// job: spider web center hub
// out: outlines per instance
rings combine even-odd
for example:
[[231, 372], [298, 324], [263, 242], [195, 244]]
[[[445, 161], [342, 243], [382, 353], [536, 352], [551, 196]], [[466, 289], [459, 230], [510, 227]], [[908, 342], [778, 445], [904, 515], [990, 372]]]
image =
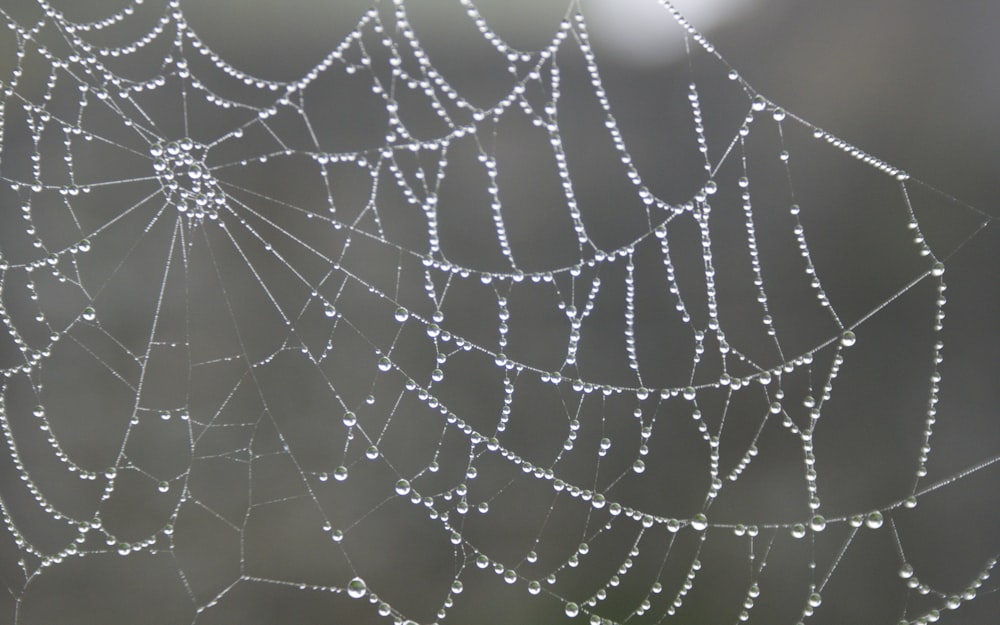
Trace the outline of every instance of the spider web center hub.
[[205, 162], [206, 146], [187, 138], [178, 140], [158, 143], [151, 147], [150, 154], [154, 158], [153, 167], [167, 201], [180, 212], [196, 220], [217, 218], [217, 207], [225, 203], [225, 195], [216, 179]]

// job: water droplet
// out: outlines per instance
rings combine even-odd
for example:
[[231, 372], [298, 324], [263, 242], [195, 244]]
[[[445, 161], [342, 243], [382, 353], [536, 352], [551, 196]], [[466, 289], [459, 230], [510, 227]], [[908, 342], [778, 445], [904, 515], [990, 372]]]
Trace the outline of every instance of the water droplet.
[[853, 346], [856, 342], [856, 336], [853, 331], [847, 330], [842, 334], [841, 339], [841, 344], [845, 347], [849, 347]]
[[799, 539], [803, 538], [806, 534], [806, 527], [802, 524], [796, 524], [791, 528], [791, 533], [794, 538]]
[[633, 464], [632, 468], [635, 473], [640, 474], [645, 471], [645, 464], [643, 460], [637, 459]]
[[826, 522], [825, 518], [821, 515], [817, 514], [812, 517], [810, 521], [810, 528], [815, 532], [819, 532], [823, 531], [826, 527]]
[[406, 308], [402, 307], [398, 307], [395, 312], [394, 317], [396, 321], [401, 323], [406, 321], [409, 317], [409, 312]]
[[808, 602], [810, 606], [814, 608], [820, 606], [822, 602], [822, 596], [818, 593], [813, 592], [809, 597]]
[[710, 195], [716, 193], [718, 188], [717, 184], [714, 180], [710, 180], [705, 183], [705, 192]]
[[345, 481], [348, 477], [348, 469], [344, 466], [339, 466], [334, 470], [333, 477], [338, 481]]
[[767, 100], [761, 95], [756, 95], [752, 101], [752, 109], [755, 111], [761, 111], [765, 109], [767, 105]]
[[696, 395], [696, 389], [690, 386], [683, 389], [683, 395], [684, 399], [690, 401], [695, 399]]
[[943, 275], [945, 271], [945, 265], [941, 262], [937, 262], [932, 266], [931, 273], [934, 277], [939, 277]]
[[534, 580], [528, 583], [528, 592], [533, 595], [538, 595], [541, 591], [541, 586], [540, 582]]
[[395, 491], [398, 495], [405, 496], [411, 492], [411, 486], [408, 480], [404, 479], [401, 479], [396, 482], [395, 487]]
[[382, 356], [378, 361], [377, 365], [379, 370], [383, 372], [388, 372], [392, 367], [392, 363], [388, 357]]
[[908, 563], [904, 563], [901, 567], [898, 572], [899, 577], [904, 579], [908, 579], [912, 578], [914, 574], [914, 570], [912, 566]]
[[580, 613], [580, 609], [577, 603], [571, 602], [567, 602], [565, 605], [565, 612], [566, 616], [571, 617], [575, 617]]
[[165, 481], [160, 481], [157, 487], [157, 490], [161, 493], [165, 493], [169, 491], [170, 486], [169, 482]]
[[708, 521], [706, 515], [700, 513], [691, 518], [691, 524], [692, 528], [698, 531], [704, 531], [708, 526]]
[[787, 114], [785, 110], [781, 108], [775, 108], [772, 114], [775, 121], [781, 121], [785, 119]]
[[350, 597], [356, 599], [364, 597], [367, 592], [366, 582], [358, 577], [354, 577], [349, 583], [347, 587], [347, 592]]
[[83, 311], [81, 316], [84, 320], [89, 321], [93, 321], [96, 317], [96, 312], [94, 308], [90, 307], [86, 307]]
[[460, 594], [464, 588], [463, 583], [459, 580], [454, 580], [451, 586], [451, 592], [455, 594]]
[[877, 529], [883, 526], [884, 518], [882, 513], [878, 511], [871, 511], [867, 516], [865, 523], [869, 528], [873, 529]]
[[344, 414], [342, 421], [345, 427], [353, 427], [357, 422], [357, 418], [355, 413], [349, 411]]
[[517, 573], [513, 570], [508, 570], [504, 572], [504, 581], [509, 584], [514, 584], [517, 580]]

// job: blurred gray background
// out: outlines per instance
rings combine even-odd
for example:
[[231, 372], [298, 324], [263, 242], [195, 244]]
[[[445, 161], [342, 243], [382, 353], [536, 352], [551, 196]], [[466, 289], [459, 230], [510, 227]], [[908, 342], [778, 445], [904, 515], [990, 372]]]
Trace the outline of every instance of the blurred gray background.
[[[69, 199], [76, 222], [66, 217], [62, 133], [48, 132], [39, 145], [45, 190], [3, 189], [0, 204], [4, 323], [40, 352], [54, 329], [62, 336], [29, 375], [18, 371], [25, 354], [10, 335], [0, 340], [7, 433], [0, 459], [0, 492], [6, 517], [39, 553], [58, 553], [79, 535], [75, 524], [99, 516], [102, 527], [83, 533], [78, 552], [39, 570], [40, 554], [23, 552], [10, 532], [0, 533], [0, 621], [26, 625], [110, 623], [378, 623], [400, 617], [432, 623], [455, 578], [463, 582], [443, 623], [566, 623], [562, 600], [582, 601], [608, 581], [635, 543], [639, 524], [629, 520], [600, 531], [610, 517], [476, 446], [405, 387], [409, 380], [426, 388], [463, 421], [539, 467], [555, 463], [575, 417], [582, 423], [575, 446], [554, 464], [558, 476], [650, 514], [686, 519], [703, 510], [709, 482], [707, 447], [683, 397], [637, 402], [634, 393], [588, 396], [514, 373], [510, 415], [501, 420], [505, 381], [491, 354], [460, 351], [441, 364], [444, 380], [432, 380], [436, 345], [425, 332], [434, 312], [418, 255], [427, 252], [427, 222], [383, 169], [375, 194], [366, 169], [342, 163], [318, 168], [304, 117], [324, 152], [370, 150], [383, 145], [387, 115], [365, 69], [350, 75], [336, 64], [304, 92], [305, 117], [283, 110], [263, 132], [254, 110], [216, 110], [190, 89], [186, 119], [177, 82], [137, 98], [146, 116], [88, 113], [81, 126], [113, 143], [73, 141], [77, 182], [110, 183]], [[773, 418], [758, 432], [770, 401], [756, 384], [733, 394], [720, 438], [723, 475], [756, 443], [760, 455], [708, 508], [708, 532], [649, 530], [629, 572], [595, 613], [632, 623], [735, 623], [752, 582], [761, 586], [749, 622], [796, 623], [806, 610], [810, 583], [825, 585], [810, 623], [897, 623], [963, 594], [1000, 548], [997, 467], [962, 473], [1000, 454], [998, 240], [995, 202], [1000, 5], [988, 2], [691, 0], [677, 5], [747, 83], [773, 103], [910, 174], [910, 201], [929, 245], [947, 264], [947, 315], [943, 334], [932, 333], [936, 282], [928, 276], [858, 327], [816, 431], [817, 482], [829, 528], [796, 541], [787, 525], [809, 519], [802, 446]], [[664, 201], [683, 203], [706, 182], [687, 101], [690, 81], [699, 86], [711, 158], [718, 159], [749, 109], [750, 98], [709, 54], [686, 51], [681, 31], [654, 0], [581, 0], [610, 103], [643, 181]], [[783, 124], [794, 190], [818, 275], [845, 325], [853, 325], [931, 267], [914, 246], [900, 184], [812, 136], [812, 130], [789, 119]], [[233, 67], [266, 80], [295, 80], [315, 67], [369, 9], [366, 1], [181, 0], [187, 25]], [[496, 158], [510, 248], [524, 272], [555, 270], [581, 262], [547, 138], [517, 110], [481, 127], [477, 137]], [[797, 252], [776, 128], [766, 111], [752, 127], [746, 154], [771, 311], [788, 360], [836, 337], [841, 331], [816, 305]], [[593, 241], [607, 251], [647, 234], [650, 225], [610, 143], [578, 48], [568, 41], [561, 52], [560, 131], [584, 222]], [[561, 368], [569, 329], [553, 286], [531, 282], [483, 284], [474, 276], [452, 278], [440, 328], [498, 352], [498, 294], [506, 294], [510, 310], [507, 356], [544, 371]], [[782, 364], [761, 328], [736, 180], [743, 174], [737, 157], [719, 169], [711, 223], [722, 321], [732, 346], [767, 368]], [[505, 65], [452, 0], [408, 2], [409, 17], [433, 65], [472, 103], [486, 107], [511, 89]], [[497, 240], [477, 145], [469, 139], [452, 145], [438, 204], [441, 248], [452, 263], [509, 274]], [[689, 384], [694, 341], [672, 306], [656, 241], [649, 235], [636, 249], [637, 351], [645, 386], [676, 388]], [[150, 139], [120, 124], [132, 116], [165, 140], [221, 141], [203, 154], [233, 207], [216, 222], [175, 219], [151, 170]], [[578, 369], [562, 373], [635, 389], [624, 348], [624, 261], [603, 267], [601, 293], [582, 331]], [[33, 143], [21, 98], [40, 104], [49, 67], [29, 53], [18, 93], [7, 101], [1, 165], [5, 182], [31, 180]], [[546, 45], [567, 10], [563, 0], [477, 2], [497, 36], [525, 51]], [[963, 476], [919, 498], [916, 508], [895, 507], [882, 529], [853, 531], [843, 518], [896, 504], [912, 492], [930, 393], [934, 341], [946, 346], [929, 471], [918, 488]], [[695, 323], [707, 321], [699, 231], [688, 214], [668, 223], [670, 250]], [[487, 501], [489, 513], [450, 514], [463, 539], [458, 549], [427, 509], [392, 493], [402, 476], [422, 495], [439, 495], [466, 483], [471, 507]], [[781, 381], [789, 418], [806, 423], [804, 402], [829, 376], [835, 344]], [[242, 87], [188, 48], [191, 70], [214, 94], [266, 108], [271, 92]], [[940, 623], [992, 623], [1000, 608], [995, 582], [988, 581], [956, 611], [941, 610]], [[84, 36], [100, 45], [119, 45], [163, 15], [164, 3], [147, 0], [124, 25]], [[400, 115], [419, 139], [442, 132], [423, 100], [400, 89]], [[134, 79], [155, 74], [165, 51], [154, 44], [108, 64]], [[121, 1], [51, 2], [71, 20], [93, 20], [120, 10]], [[98, 229], [89, 250], [29, 274], [24, 267]], [[331, 592], [359, 574], [393, 611]], [[525, 587], [558, 568], [586, 540], [591, 551], [536, 598]], [[49, 106], [56, 117], [73, 119], [81, 96], [63, 79]], [[720, 428], [726, 394], [706, 389], [697, 398], [708, 428]], [[663, 618], [698, 553], [702, 568], [676, 617]], [[721, 374], [718, 346], [711, 337], [695, 383], [710, 384]], [[401, 175], [414, 183], [418, 166], [433, 177], [438, 155], [400, 156]], [[27, 25], [43, 12], [29, 0], [1, 0], [9, 18]], [[642, 475], [630, 471], [640, 445], [637, 405], [653, 429]], [[5, 28], [0, 49], [4, 85], [16, 66], [17, 42]], [[377, 76], [387, 76], [387, 58], [370, 32], [365, 38]], [[665, 588], [646, 615], [633, 613], [657, 578]], [[323, 168], [341, 220], [361, 235], [331, 226]], [[931, 592], [908, 589], [898, 572], [905, 560]], [[595, 273], [586, 267], [574, 285], [581, 308]], [[736, 523], [762, 526], [753, 543], [732, 533]], [[68, 472], [48, 442], [49, 431], [79, 472]], [[59, 56], [65, 53], [54, 30], [37, 36]], [[25, 474], [60, 515], [53, 515], [25, 486]], [[498, 563], [519, 573], [511, 586], [492, 570]], [[554, 282], [568, 299], [572, 283], [562, 270]], [[387, 352], [396, 368], [382, 375], [375, 364]], [[20, 208], [30, 195], [33, 211], [28, 233]], [[344, 429], [343, 412], [355, 411], [360, 428]], [[438, 510], [452, 510], [460, 497], [437, 497]], [[477, 568], [474, 549], [491, 557], [489, 569]], [[57, 277], [79, 275], [88, 293]], [[44, 405], [46, 430], [39, 430], [35, 405]], [[596, 453], [605, 436], [614, 442], [606, 457]], [[755, 372], [731, 359], [733, 376]], [[398, 304], [411, 314], [402, 324], [393, 319]]]

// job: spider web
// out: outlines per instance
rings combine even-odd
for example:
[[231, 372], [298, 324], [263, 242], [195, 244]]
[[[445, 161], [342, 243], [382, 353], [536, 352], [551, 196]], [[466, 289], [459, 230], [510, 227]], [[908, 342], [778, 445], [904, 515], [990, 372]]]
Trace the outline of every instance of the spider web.
[[[544, 47], [519, 50], [468, 0], [449, 7], [456, 34], [480, 46], [460, 60], [421, 31], [430, 15], [417, 2], [380, 2], [293, 81], [251, 76], [209, 45], [179, 2], [135, 1], [92, 22], [42, 1], [4, 9], [0, 263], [3, 581], [12, 622], [294, 622], [887, 623], [972, 622], [996, 606], [995, 466], [998, 449], [966, 413], [993, 410], [960, 395], [967, 369], [944, 362], [946, 342], [960, 354], [988, 334], [948, 331], [945, 312], [949, 284], [967, 299], [988, 291], [990, 217], [785, 110], [759, 93], [665, 0], [666, 32], [688, 45], [682, 69], [632, 86], [601, 68], [582, 1], [558, 6]], [[957, 324], [977, 319], [960, 306]]]

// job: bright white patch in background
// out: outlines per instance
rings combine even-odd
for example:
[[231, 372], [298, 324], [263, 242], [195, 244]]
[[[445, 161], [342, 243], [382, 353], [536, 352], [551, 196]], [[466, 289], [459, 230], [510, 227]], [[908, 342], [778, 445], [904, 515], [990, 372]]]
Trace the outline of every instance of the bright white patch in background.
[[[583, 5], [592, 25], [593, 34], [598, 44], [608, 53], [625, 62], [658, 64], [668, 62], [685, 52], [684, 39], [666, 7], [658, 0], [585, 0]], [[673, 4], [695, 28], [704, 33], [742, 18], [759, 4], [759, 0], [672, 0]]]

